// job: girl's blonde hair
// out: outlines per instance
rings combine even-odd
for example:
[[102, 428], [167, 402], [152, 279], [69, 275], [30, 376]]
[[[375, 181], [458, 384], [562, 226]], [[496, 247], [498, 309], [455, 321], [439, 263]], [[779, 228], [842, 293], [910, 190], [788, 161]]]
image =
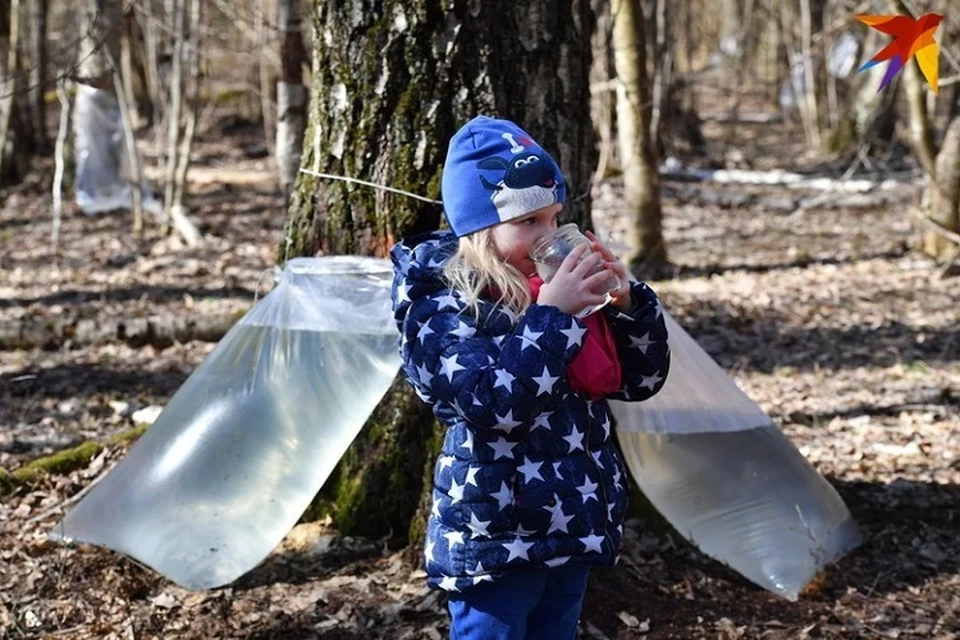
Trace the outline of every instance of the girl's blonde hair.
[[494, 249], [490, 227], [486, 228], [460, 238], [458, 250], [445, 262], [443, 272], [444, 276], [451, 286], [462, 294], [467, 307], [475, 316], [479, 317], [479, 304], [481, 297], [492, 295], [499, 296], [496, 301], [501, 302], [513, 312], [517, 318], [530, 306], [532, 300], [526, 279], [519, 270], [503, 261]]

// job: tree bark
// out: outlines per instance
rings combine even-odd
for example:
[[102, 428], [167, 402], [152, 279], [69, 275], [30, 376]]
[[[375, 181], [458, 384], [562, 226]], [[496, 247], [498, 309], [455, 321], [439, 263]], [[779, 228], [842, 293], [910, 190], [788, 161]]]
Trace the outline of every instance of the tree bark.
[[931, 177], [924, 199], [925, 205], [924, 215], [934, 226], [925, 230], [923, 238], [923, 250], [929, 255], [939, 258], [955, 255], [953, 251], [960, 250], [960, 245], [942, 231], [954, 234], [960, 234], [960, 115], [957, 115], [947, 129], [941, 149], [935, 161], [935, 172]]
[[617, 75], [617, 124], [621, 165], [623, 172], [625, 204], [630, 212], [627, 235], [630, 254], [627, 259], [628, 265], [636, 274], [642, 266], [658, 267], [667, 261], [662, 232], [662, 211], [660, 206], [658, 165], [651, 137], [651, 106], [647, 78], [646, 48], [642, 26], [643, 17], [637, 0], [612, 0], [614, 58]]
[[[312, 78], [303, 163], [308, 170], [363, 179], [438, 200], [442, 166], [449, 139], [459, 127], [478, 113], [510, 118], [529, 131], [562, 166], [569, 187], [564, 219], [589, 224], [590, 182], [596, 158], [589, 100], [590, 36], [594, 18], [588, 0], [558, 0], [550, 5], [468, 0], [399, 0], [381, 5], [352, 0], [334, 3], [312, 0], [315, 38], [312, 47]], [[388, 535], [417, 542], [424, 522], [415, 507], [424, 505], [421, 494], [437, 438], [432, 417], [400, 381], [367, 426], [322, 492], [339, 526], [347, 532]], [[336, 253], [383, 256], [403, 235], [435, 229], [441, 224], [441, 207], [398, 195], [301, 173], [291, 198], [289, 219], [279, 257]], [[387, 503], [398, 508], [388, 519], [381, 513]]]

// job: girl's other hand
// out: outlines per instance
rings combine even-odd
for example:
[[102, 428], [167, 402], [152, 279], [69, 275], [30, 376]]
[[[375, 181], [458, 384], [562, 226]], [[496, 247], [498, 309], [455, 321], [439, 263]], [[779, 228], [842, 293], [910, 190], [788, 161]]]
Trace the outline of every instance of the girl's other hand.
[[622, 310], [629, 310], [632, 305], [630, 278], [625, 266], [606, 246], [601, 243], [594, 233], [586, 230], [585, 235], [590, 242], [592, 251], [603, 256], [606, 268], [617, 276], [619, 283], [618, 288], [609, 292], [613, 299], [611, 303]]
[[610, 276], [610, 270], [597, 268], [605, 263], [605, 256], [601, 253], [595, 252], [580, 260], [588, 248], [584, 244], [574, 248], [565, 258], [549, 283], [542, 284], [537, 301], [538, 304], [554, 306], [566, 313], [575, 315], [587, 307], [600, 304], [606, 299], [604, 294], [594, 293]]

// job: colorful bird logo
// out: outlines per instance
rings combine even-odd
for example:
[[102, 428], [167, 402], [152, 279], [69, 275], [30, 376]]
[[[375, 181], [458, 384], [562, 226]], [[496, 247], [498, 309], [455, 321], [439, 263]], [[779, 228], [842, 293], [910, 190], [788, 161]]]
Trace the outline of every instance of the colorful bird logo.
[[938, 93], [938, 46], [932, 35], [942, 20], [942, 15], [931, 13], [917, 19], [902, 15], [855, 15], [857, 20], [883, 33], [893, 36], [894, 40], [861, 67], [858, 72], [872, 67], [886, 60], [892, 60], [881, 82], [880, 90], [886, 87], [899, 70], [915, 55], [920, 69], [934, 93]]

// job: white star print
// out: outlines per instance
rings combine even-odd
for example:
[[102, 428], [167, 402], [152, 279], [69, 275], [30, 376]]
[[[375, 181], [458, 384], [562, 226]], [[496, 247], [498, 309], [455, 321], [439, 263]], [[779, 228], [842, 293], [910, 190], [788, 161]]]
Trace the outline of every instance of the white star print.
[[613, 520], [613, 510], [616, 506], [616, 504], [614, 503], [608, 503], [608, 520]]
[[523, 527], [522, 524], [518, 524], [517, 529], [516, 527], [515, 534], [518, 536], [528, 536], [532, 534], [536, 533], [536, 530], [528, 530]]
[[562, 505], [561, 501], [558, 495], [554, 493], [552, 501], [546, 505], [541, 508], [553, 514], [558, 510], [561, 509]]
[[545, 565], [552, 568], [565, 564], [570, 558], [570, 556], [560, 556], [562, 557], [553, 558], [544, 562]]
[[588, 478], [585, 476], [583, 484], [576, 488], [581, 492], [583, 504], [586, 504], [590, 499], [597, 500], [596, 493], [595, 493], [598, 487], [597, 483], [590, 482]]
[[466, 571], [467, 575], [472, 576], [474, 585], [476, 585], [484, 581], [493, 581], [492, 577], [483, 566], [482, 562], [478, 561], [476, 568], [472, 571], [468, 569]]
[[494, 461], [502, 457], [507, 457], [513, 459], [512, 449], [517, 446], [518, 443], [511, 443], [501, 436], [496, 442], [488, 442], [487, 445], [494, 449]]
[[655, 343], [649, 339], [649, 332], [639, 338], [634, 336], [630, 336], [631, 347], [638, 349], [643, 353], [646, 354], [648, 347]]
[[433, 551], [435, 543], [436, 542], [432, 540], [428, 540], [425, 546], [424, 555], [425, 559], [427, 563], [435, 562]]
[[558, 507], [552, 514], [550, 526], [548, 530], [548, 534], [554, 531], [561, 531], [565, 533], [569, 533], [567, 526], [570, 521], [574, 518], [574, 514], [568, 515], [564, 514], [558, 502]]
[[532, 346], [538, 350], [541, 348], [537, 343], [537, 339], [543, 335], [543, 332], [535, 332], [529, 327], [524, 327], [523, 333], [519, 337], [522, 343], [520, 348], [521, 354], [528, 346]]
[[442, 589], [448, 591], [460, 591], [456, 585], [456, 577], [443, 576], [438, 585]]
[[456, 544], [464, 545], [464, 540], [463, 533], [459, 531], [454, 531], [443, 534], [443, 537], [447, 539], [448, 545], [448, 551], [451, 551]]
[[597, 465], [600, 469], [606, 469], [601, 461], [601, 452], [597, 451], [593, 451], [595, 452], [591, 452], [592, 456], [594, 459]]
[[571, 453], [577, 449], [584, 450], [583, 443], [584, 433], [577, 430], [575, 424], [572, 428], [571, 434], [562, 438], [568, 442], [569, 449], [567, 453]]
[[[459, 446], [462, 448], [465, 448], [473, 454], [474, 438], [472, 431], [468, 428], [466, 428], [466, 436], [463, 443]], [[462, 410], [460, 413], [462, 414]]]
[[510, 434], [512, 430], [522, 423], [513, 419], [512, 410], [509, 410], [503, 417], [495, 414], [497, 419], [497, 423], [494, 428]]
[[516, 377], [502, 369], [496, 369], [494, 372], [496, 376], [496, 380], [493, 386], [494, 389], [501, 386], [506, 388], [512, 394], [512, 384]]
[[665, 378], [659, 375], [659, 372], [655, 372], [653, 376], [641, 376], [642, 380], [639, 386], [642, 387], [649, 388], [650, 390], [654, 390], [657, 384]]
[[435, 333], [429, 326], [429, 320], [420, 326], [417, 337], [420, 343], [423, 345], [424, 339], [427, 335]]
[[476, 538], [481, 536], [486, 537], [490, 537], [490, 533], [487, 529], [492, 520], [484, 521], [480, 521], [473, 512], [471, 514], [470, 521], [467, 526], [472, 530], [471, 538]]
[[397, 286], [397, 296], [398, 302], [410, 302], [409, 294], [410, 284], [402, 283]]
[[433, 501], [431, 512], [432, 517], [440, 518], [440, 508], [441, 498], [434, 496]]
[[528, 551], [534, 544], [533, 542], [525, 543], [518, 536], [512, 543], [502, 543], [502, 546], [507, 549], [509, 553], [506, 562], [507, 563], [515, 559], [521, 559], [529, 561]]
[[575, 345], [580, 345], [583, 337], [586, 333], [588, 329], [579, 327], [576, 321], [572, 321], [569, 329], [559, 331], [567, 336], [567, 343], [566, 348], [569, 348]]
[[427, 369], [425, 365], [421, 365], [416, 368], [419, 380], [422, 385], [429, 388], [432, 381], [433, 377], [432, 373]]
[[549, 418], [553, 415], [554, 412], [548, 411], [540, 414], [536, 417], [532, 426], [530, 430], [531, 432], [539, 428], [543, 428], [549, 430], [550, 428]]
[[463, 493], [465, 485], [458, 484], [454, 478], [451, 478], [451, 486], [448, 494], [451, 498], [451, 504], [455, 504], [463, 499]]
[[602, 553], [601, 544], [603, 540], [603, 536], [594, 535], [592, 534], [586, 537], [578, 538], [580, 542], [585, 545], [584, 553], [591, 551], [595, 551], [598, 553]]
[[528, 484], [531, 480], [538, 479], [542, 481], [544, 480], [540, 474], [539, 470], [543, 463], [541, 462], [533, 462], [527, 457], [525, 457], [525, 463], [522, 465], [517, 467], [517, 470], [524, 475], [524, 484]]
[[603, 417], [603, 421], [600, 426], [603, 428], [606, 440], [610, 437], [610, 433], [611, 423], [609, 417], [605, 413]]
[[435, 300], [438, 304], [438, 312], [448, 307], [457, 310], [459, 306], [458, 302], [455, 296], [448, 294], [435, 298]]
[[548, 369], [545, 365], [541, 376], [530, 378], [538, 384], [537, 397], [546, 393], [550, 393], [555, 383], [560, 378], [552, 376], [551, 377]]
[[455, 354], [452, 356], [447, 358], [441, 357], [441, 370], [439, 375], [447, 375], [449, 381], [452, 382], [455, 373], [461, 370], [465, 370], [465, 368], [457, 362], [459, 354]]
[[489, 494], [497, 500], [500, 511], [513, 503], [513, 495], [506, 482], [502, 481], [500, 491]]
[[554, 472], [557, 478], [561, 480], [565, 480], [564, 479], [561, 474], [560, 469], [562, 465], [562, 463], [558, 461], [553, 463]]
[[468, 469], [465, 481], [465, 485], [468, 484], [473, 486], [478, 487], [476, 480], [476, 476], [480, 468], [471, 466]]
[[438, 460], [439, 466], [439, 470], [441, 471], [451, 466], [455, 459], [453, 456], [448, 456], [440, 456]]
[[476, 333], [476, 329], [472, 327], [461, 321], [460, 321], [457, 328], [450, 332], [459, 337], [463, 340], [473, 337]]

